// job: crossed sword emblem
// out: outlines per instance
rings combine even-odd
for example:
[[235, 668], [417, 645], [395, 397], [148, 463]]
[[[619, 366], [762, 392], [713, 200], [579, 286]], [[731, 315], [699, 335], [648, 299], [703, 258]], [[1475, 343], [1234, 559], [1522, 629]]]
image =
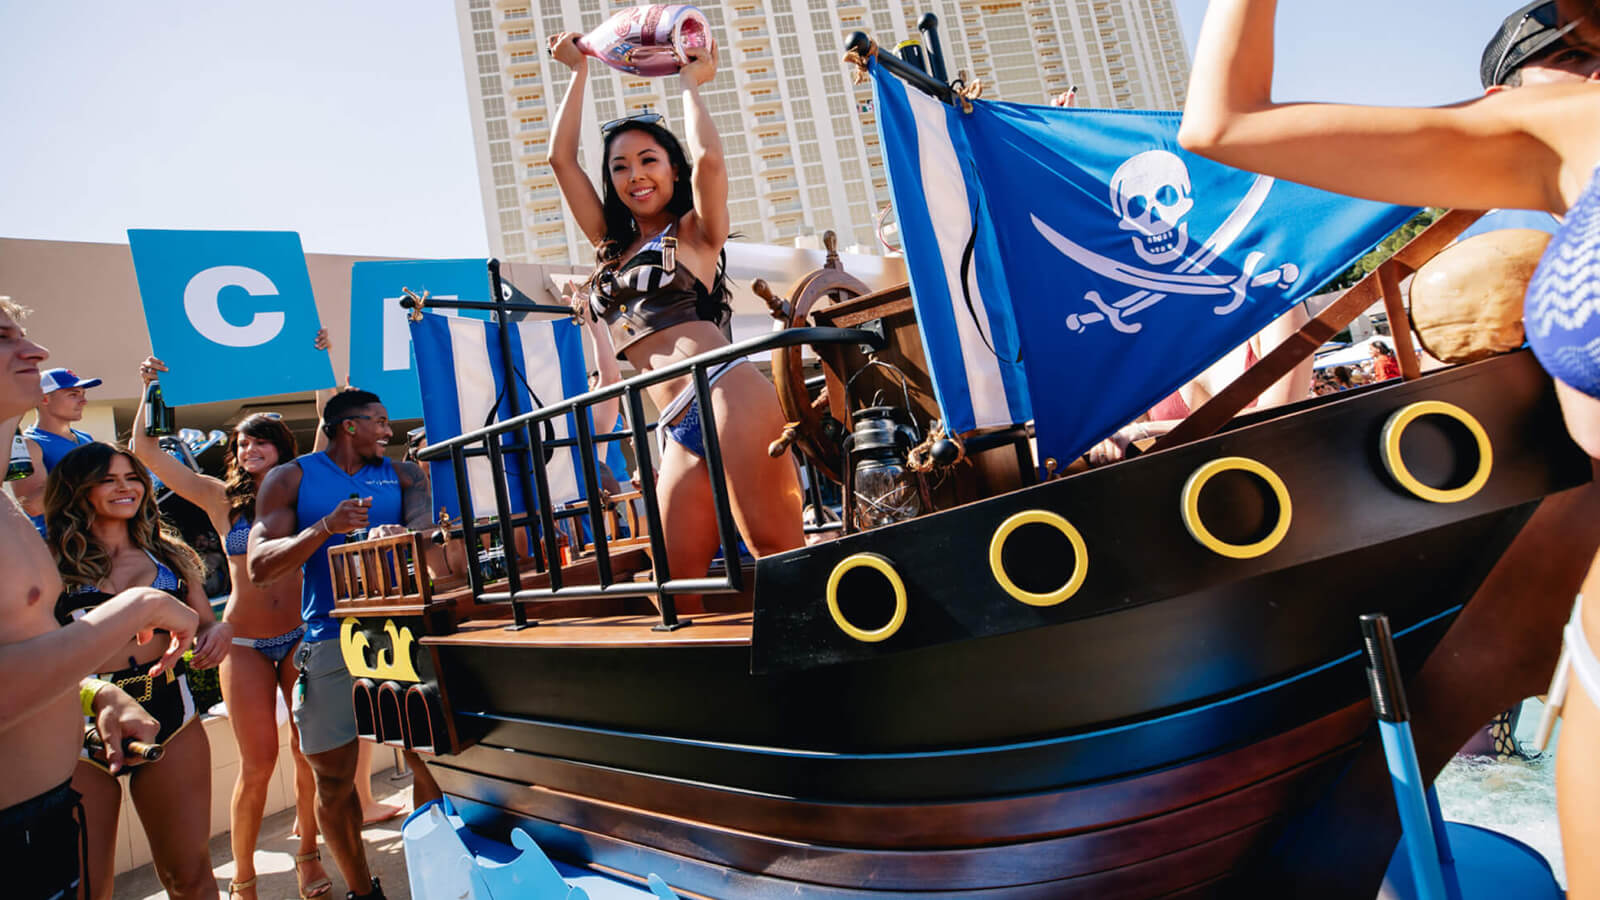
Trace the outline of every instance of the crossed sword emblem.
[[1215, 315], [1229, 315], [1242, 304], [1250, 288], [1293, 286], [1301, 272], [1292, 262], [1256, 273], [1266, 255], [1260, 252], [1249, 253], [1238, 276], [1210, 274], [1205, 268], [1237, 239], [1262, 206], [1275, 180], [1267, 176], [1257, 176], [1240, 204], [1202, 246], [1196, 255], [1182, 260], [1171, 273], [1148, 270], [1106, 257], [1074, 242], [1054, 230], [1035, 215], [1029, 215], [1035, 228], [1051, 245], [1078, 264], [1107, 278], [1138, 289], [1115, 302], [1107, 302], [1098, 291], [1087, 291], [1083, 298], [1095, 307], [1095, 311], [1068, 315], [1066, 323], [1074, 332], [1082, 332], [1089, 325], [1105, 320], [1118, 332], [1132, 334], [1142, 330], [1142, 323], [1126, 321], [1172, 294], [1229, 298], [1212, 310]]

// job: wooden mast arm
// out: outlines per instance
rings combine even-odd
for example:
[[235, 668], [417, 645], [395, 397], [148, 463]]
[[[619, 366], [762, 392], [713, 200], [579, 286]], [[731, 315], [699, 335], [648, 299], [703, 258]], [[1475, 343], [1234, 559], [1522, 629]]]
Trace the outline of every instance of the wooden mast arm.
[[1403, 375], [1410, 379], [1420, 374], [1398, 285], [1401, 277], [1412, 272], [1451, 243], [1463, 231], [1482, 215], [1482, 211], [1452, 210], [1441, 217], [1284, 342], [1263, 357], [1153, 445], [1153, 452], [1213, 435], [1269, 387], [1315, 353], [1318, 348], [1379, 299], [1384, 299]]

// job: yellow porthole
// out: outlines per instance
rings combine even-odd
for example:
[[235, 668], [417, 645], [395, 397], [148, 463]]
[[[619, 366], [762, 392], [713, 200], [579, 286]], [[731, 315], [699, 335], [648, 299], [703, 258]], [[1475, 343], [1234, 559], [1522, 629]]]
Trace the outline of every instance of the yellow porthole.
[[[1394, 412], [1386, 422], [1381, 433], [1381, 454], [1385, 468], [1397, 483], [1419, 498], [1437, 503], [1452, 503], [1468, 499], [1477, 493], [1486, 483], [1492, 470], [1493, 460], [1492, 446], [1484, 429], [1476, 419], [1460, 407], [1443, 401], [1432, 400], [1413, 403]], [[1466, 483], [1456, 488], [1444, 489], [1428, 486], [1416, 478], [1407, 467], [1401, 453], [1401, 439], [1405, 429], [1417, 419], [1426, 415], [1442, 415], [1458, 422], [1468, 429], [1476, 442], [1479, 458], [1477, 470]]]
[[[863, 552], [854, 554], [840, 561], [829, 576], [826, 589], [826, 602], [829, 613], [838, 628], [847, 635], [861, 642], [874, 643], [883, 641], [894, 635], [904, 623], [908, 607], [905, 585], [890, 561], [881, 555]], [[843, 576], [859, 568], [870, 568], [882, 575], [894, 591], [894, 611], [889, 621], [881, 627], [869, 630], [861, 628], [848, 621], [840, 609], [838, 597], [838, 588]]]
[[[989, 548], [989, 563], [996, 582], [1013, 598], [1031, 606], [1046, 607], [1062, 603], [1078, 591], [1086, 579], [1088, 559], [1085, 543], [1079, 531], [1066, 519], [1054, 513], [1035, 509], [1016, 513], [1004, 521], [994, 533]], [[1002, 554], [1005, 543], [1012, 533], [1027, 524], [1043, 524], [1054, 528], [1067, 538], [1075, 554], [1075, 565], [1071, 575], [1061, 587], [1048, 593], [1037, 593], [1020, 588], [1009, 576], [1002, 563]]]
[[[1290, 496], [1281, 478], [1272, 470], [1258, 461], [1243, 457], [1225, 457], [1210, 461], [1197, 468], [1184, 485], [1181, 497], [1181, 514], [1186, 528], [1194, 539], [1203, 546], [1220, 555], [1236, 559], [1250, 559], [1264, 555], [1276, 547], [1288, 532], [1292, 517]], [[1275, 495], [1279, 509], [1278, 521], [1266, 538], [1251, 544], [1232, 544], [1220, 540], [1206, 528], [1199, 515], [1199, 497], [1204, 487], [1211, 478], [1225, 471], [1243, 471], [1257, 476], [1269, 486]]]

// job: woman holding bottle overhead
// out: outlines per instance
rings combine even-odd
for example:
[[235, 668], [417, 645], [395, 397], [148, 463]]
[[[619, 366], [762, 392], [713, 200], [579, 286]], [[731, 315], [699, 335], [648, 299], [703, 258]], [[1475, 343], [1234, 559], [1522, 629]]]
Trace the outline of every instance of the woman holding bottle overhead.
[[[729, 234], [728, 187], [721, 142], [699, 90], [717, 74], [717, 47], [684, 48], [685, 63], [678, 74], [688, 151], [653, 112], [608, 122], [601, 129], [603, 170], [599, 192], [579, 164], [580, 127], [588, 67], [571, 31], [550, 39], [551, 56], [574, 71], [555, 124], [549, 160], [572, 216], [597, 250], [598, 269], [589, 285], [590, 302], [582, 313], [603, 320], [601, 352], [618, 354], [643, 372], [729, 345], [724, 328], [730, 315], [718, 262]], [[754, 366], [740, 361], [711, 368], [711, 396], [735, 522], [747, 545], [759, 556], [802, 546], [801, 493], [791, 460], [768, 456], [767, 447], [785, 425], [773, 387]], [[661, 414], [661, 460], [657, 489], [671, 574], [674, 578], [703, 576], [718, 548], [718, 533], [692, 378], [686, 375], [646, 389]]]

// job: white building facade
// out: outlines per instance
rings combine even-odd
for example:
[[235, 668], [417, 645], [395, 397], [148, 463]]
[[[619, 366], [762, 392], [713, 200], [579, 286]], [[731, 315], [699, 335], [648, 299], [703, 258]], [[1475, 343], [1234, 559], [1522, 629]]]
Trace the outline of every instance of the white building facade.
[[[852, 85], [842, 48], [851, 32], [866, 31], [887, 51], [916, 32], [916, 22], [925, 11], [937, 14], [949, 75], [962, 71], [985, 84], [984, 97], [1040, 104], [1076, 85], [1079, 106], [1176, 110], [1183, 102], [1190, 67], [1173, 0], [877, 0], [728, 0], [701, 5], [720, 47], [721, 70], [700, 92], [722, 135], [730, 181], [730, 211], [734, 229], [746, 241], [770, 244], [808, 243], [831, 228], [845, 245], [877, 246], [876, 217], [889, 202], [869, 84]], [[570, 75], [544, 52], [548, 36], [568, 30], [586, 33], [634, 0], [456, 0], [491, 253], [502, 259], [547, 263], [588, 263], [594, 251], [568, 219], [550, 168], [545, 162], [552, 124]], [[583, 161], [592, 178], [601, 173], [599, 123], [640, 112], [661, 112], [681, 135], [682, 102], [675, 78], [638, 79], [592, 61], [584, 112]]]

